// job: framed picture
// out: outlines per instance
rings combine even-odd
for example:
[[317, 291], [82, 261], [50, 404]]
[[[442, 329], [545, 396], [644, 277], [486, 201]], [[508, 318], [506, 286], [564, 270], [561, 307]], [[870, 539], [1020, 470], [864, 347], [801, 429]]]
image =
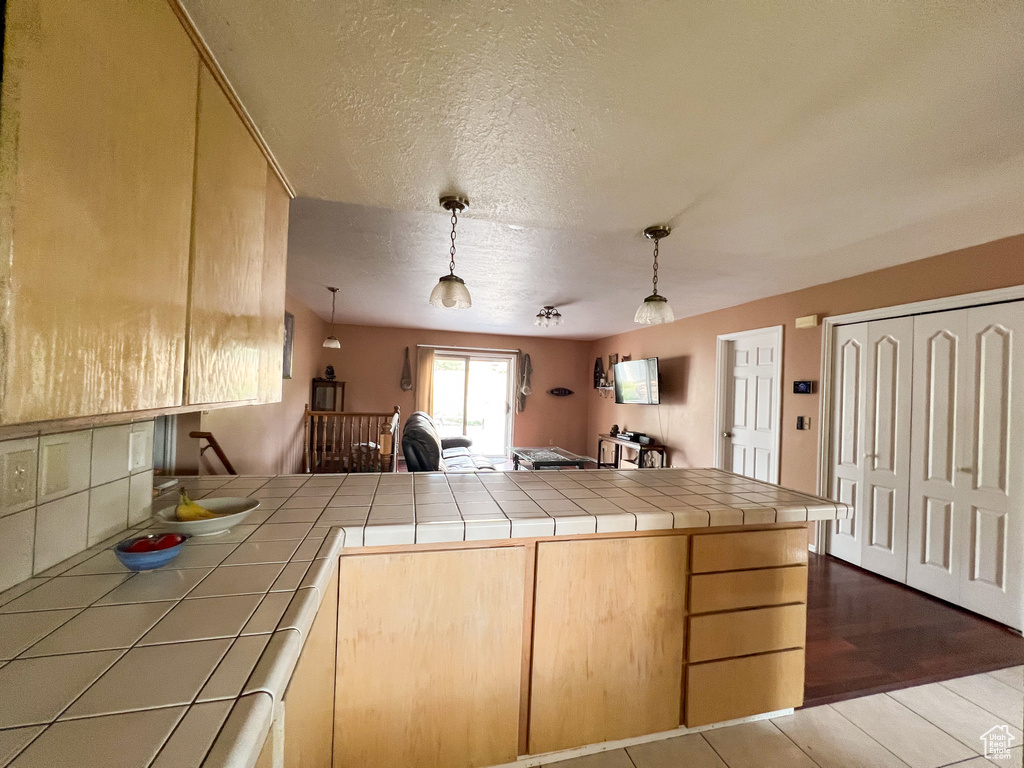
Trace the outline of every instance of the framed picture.
[[608, 378], [610, 386], [614, 386], [614, 377], [613, 366], [619, 362], [619, 358], [618, 354], [609, 354], [608, 359]]
[[284, 379], [292, 379], [293, 348], [294, 332], [294, 315], [285, 311], [284, 320], [284, 334], [282, 375]]

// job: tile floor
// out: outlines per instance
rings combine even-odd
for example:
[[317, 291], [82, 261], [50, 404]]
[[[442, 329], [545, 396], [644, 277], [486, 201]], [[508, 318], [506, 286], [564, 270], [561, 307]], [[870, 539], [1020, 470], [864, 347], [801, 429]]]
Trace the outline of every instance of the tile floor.
[[[721, 728], [554, 763], [559, 768], [944, 768], [951, 765], [960, 768], [1020, 768], [1024, 763], [1024, 735], [1020, 730], [1024, 713], [1024, 665], [1002, 670], [799, 710], [788, 716]], [[990, 728], [1009, 724], [1012, 747], [1008, 758], [986, 760], [980, 735]]]

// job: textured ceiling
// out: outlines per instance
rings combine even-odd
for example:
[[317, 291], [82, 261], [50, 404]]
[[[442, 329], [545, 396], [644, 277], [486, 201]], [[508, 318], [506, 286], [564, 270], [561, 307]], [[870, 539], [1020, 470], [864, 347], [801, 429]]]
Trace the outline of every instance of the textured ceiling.
[[[560, 0], [398, 2], [394, 0], [182, 0], [301, 196], [292, 209], [288, 288], [325, 316], [330, 312], [326, 284], [341, 285], [339, 320], [391, 325], [592, 338], [628, 329], [637, 303], [649, 292], [651, 251], [640, 230], [667, 221], [675, 230], [664, 244], [660, 285], [680, 317], [1024, 232], [1024, 4], [1018, 0], [756, 2]], [[474, 308], [456, 313], [428, 307], [425, 298], [446, 264], [448, 217], [437, 207], [437, 195], [458, 189], [472, 200], [460, 229], [458, 269], [473, 293]], [[564, 306], [565, 326], [540, 332], [530, 323], [539, 306], [553, 302]]]

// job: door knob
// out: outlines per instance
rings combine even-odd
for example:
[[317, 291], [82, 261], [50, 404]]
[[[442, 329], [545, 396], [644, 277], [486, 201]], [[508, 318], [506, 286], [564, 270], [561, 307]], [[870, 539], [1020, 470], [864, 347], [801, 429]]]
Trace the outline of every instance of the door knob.
[[733, 434], [727, 431], [722, 433], [722, 437], [725, 438], [732, 438]]
[[862, 458], [869, 459], [873, 459], [877, 458], [877, 454], [865, 453]]

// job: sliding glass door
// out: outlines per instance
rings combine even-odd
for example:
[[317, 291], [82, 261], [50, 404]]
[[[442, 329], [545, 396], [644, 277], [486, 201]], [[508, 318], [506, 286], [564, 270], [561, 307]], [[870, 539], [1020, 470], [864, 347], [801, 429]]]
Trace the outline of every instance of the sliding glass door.
[[473, 439], [473, 451], [492, 457], [507, 457], [511, 448], [512, 422], [514, 410], [514, 393], [515, 359], [513, 355], [491, 354], [466, 354], [436, 351], [434, 356], [433, 373], [432, 417], [442, 437], [466, 436]]

